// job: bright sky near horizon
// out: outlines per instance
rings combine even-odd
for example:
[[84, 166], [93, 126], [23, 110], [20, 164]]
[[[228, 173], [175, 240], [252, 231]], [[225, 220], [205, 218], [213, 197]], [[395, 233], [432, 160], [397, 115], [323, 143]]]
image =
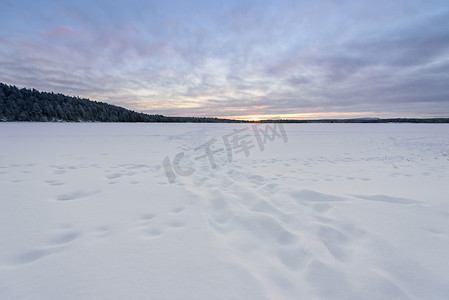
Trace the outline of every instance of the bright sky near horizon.
[[430, 117], [449, 117], [449, 1], [388, 0], [370, 1], [170, 1], [108, 1], [0, 0], [0, 82], [45, 91], [51, 91], [103, 101], [146, 113], [185, 116], [208, 116], [261, 119], [266, 118]]

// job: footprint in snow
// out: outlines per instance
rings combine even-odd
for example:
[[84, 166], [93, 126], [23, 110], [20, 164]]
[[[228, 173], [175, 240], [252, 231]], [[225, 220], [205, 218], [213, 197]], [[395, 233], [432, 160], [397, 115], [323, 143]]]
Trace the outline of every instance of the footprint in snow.
[[97, 227], [95, 232], [93, 233], [99, 238], [103, 238], [108, 236], [112, 234], [112, 230], [111, 227], [107, 226], [100, 226], [98, 227]]
[[184, 207], [177, 207], [171, 210], [172, 215], [173, 214], [177, 214], [181, 213], [184, 209]]
[[75, 231], [69, 231], [58, 235], [51, 239], [50, 239], [48, 244], [49, 245], [26, 251], [16, 256], [11, 259], [11, 263], [21, 265], [25, 264], [29, 264], [42, 259], [50, 255], [58, 253], [64, 250], [66, 246], [72, 242], [80, 236], [80, 233]]
[[180, 228], [184, 226], [184, 222], [180, 221], [169, 221], [168, 223], [167, 221], [167, 226], [171, 227], [172, 228]]
[[47, 180], [44, 182], [52, 186], [57, 186], [64, 185], [64, 182], [56, 180]]
[[[175, 219], [170, 219], [170, 217], [164, 218], [159, 218], [155, 220], [156, 216], [157, 215], [150, 213], [141, 216], [139, 222], [140, 226], [140, 230], [144, 233], [144, 237], [158, 237], [165, 233], [168, 230], [179, 229], [183, 227], [185, 223], [181, 220]], [[170, 211], [171, 215], [179, 215], [184, 209], [184, 207], [176, 207]], [[166, 220], [165, 222], [161, 223], [162, 220]]]
[[101, 191], [94, 191], [90, 192], [79, 190], [78, 191], [74, 191], [69, 193], [63, 194], [61, 194], [57, 196], [57, 200], [60, 201], [76, 200], [81, 198], [85, 198], [91, 196], [100, 192]]
[[59, 235], [52, 239], [51, 239], [50, 243], [54, 245], [63, 245], [71, 242], [75, 240], [80, 234], [80, 233], [73, 231], [69, 232], [67, 232]]

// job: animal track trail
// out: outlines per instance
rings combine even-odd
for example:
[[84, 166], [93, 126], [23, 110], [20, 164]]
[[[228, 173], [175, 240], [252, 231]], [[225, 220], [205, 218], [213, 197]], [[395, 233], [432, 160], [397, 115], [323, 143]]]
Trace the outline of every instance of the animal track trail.
[[[257, 253], [269, 253], [278, 260], [263, 264], [271, 264], [274, 270], [288, 269], [294, 272], [305, 271], [311, 262], [323, 259], [343, 263], [351, 260], [355, 253], [354, 247], [367, 237], [367, 233], [352, 225], [333, 218], [332, 211], [347, 199], [342, 197], [326, 194], [311, 190], [293, 190], [283, 187], [280, 183], [259, 175], [255, 175], [241, 170], [229, 168], [218, 173], [213, 177], [206, 178], [206, 182], [197, 190], [207, 202], [209, 211], [209, 226], [230, 248], [249, 260]], [[207, 188], [208, 184], [215, 185], [216, 189], [212, 190]], [[308, 273], [313, 272], [314, 267], [310, 267]], [[410, 203], [402, 200], [396, 203]], [[254, 267], [258, 267], [259, 262], [255, 262]], [[265, 280], [271, 281], [270, 277]]]
[[[280, 195], [279, 191], [279, 184], [273, 182], [265, 177], [233, 168], [229, 168], [208, 181], [213, 181], [214, 190], [206, 187], [198, 188], [197, 193], [206, 201], [210, 229], [235, 256], [240, 258], [246, 263], [241, 265], [251, 273], [262, 274], [257, 278], [265, 285], [270, 286], [281, 291], [297, 289], [295, 283], [282, 275], [285, 271], [298, 273], [305, 268], [312, 258], [302, 235], [303, 221], [296, 218], [294, 212], [290, 213], [276, 203]], [[267, 260], [267, 256], [272, 258]]]
[[[294, 161], [282, 165], [283, 161], [266, 161], [263, 167], [252, 168], [252, 164], [235, 162], [212, 169], [206, 163], [185, 181], [183, 187], [195, 194], [205, 202], [211, 231], [233, 252], [244, 258], [249, 269], [268, 268], [272, 270], [263, 276], [262, 280], [280, 288], [289, 282], [277, 278], [272, 274], [280, 274], [284, 269], [301, 274], [309, 274], [309, 281], [315, 282], [315, 276], [323, 268], [318, 262], [323, 258], [328, 261], [336, 261], [340, 263], [350, 260], [354, 252], [352, 245], [363, 237], [363, 233], [353, 234], [357, 230], [332, 218], [333, 209], [347, 200], [337, 196], [324, 194], [311, 190], [293, 190], [286, 187], [282, 183], [293, 167], [301, 162]], [[262, 176], [265, 165], [285, 171], [270, 177]], [[268, 254], [275, 259], [261, 262], [253, 257], [264, 257]]]

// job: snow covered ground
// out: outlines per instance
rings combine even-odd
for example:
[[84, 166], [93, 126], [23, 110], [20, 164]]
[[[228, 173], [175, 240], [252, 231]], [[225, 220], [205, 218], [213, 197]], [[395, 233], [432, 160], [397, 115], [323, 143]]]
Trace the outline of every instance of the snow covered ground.
[[94, 124], [0, 123], [0, 299], [447, 299], [449, 290], [449, 126], [424, 124], [287, 124], [282, 126], [241, 124]]

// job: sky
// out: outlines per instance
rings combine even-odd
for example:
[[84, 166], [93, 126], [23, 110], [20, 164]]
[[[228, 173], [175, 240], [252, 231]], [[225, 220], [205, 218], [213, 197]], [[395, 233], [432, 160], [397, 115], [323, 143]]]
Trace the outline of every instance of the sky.
[[205, 116], [247, 119], [293, 118], [297, 119], [385, 117], [449, 117], [449, 1], [382, 0], [372, 1], [265, 1], [235, 0], [219, 1], [148, 1], [122, 0], [108, 1], [0, 0], [0, 82], [18, 86], [88, 98], [121, 106], [141, 112], [171, 116]]

